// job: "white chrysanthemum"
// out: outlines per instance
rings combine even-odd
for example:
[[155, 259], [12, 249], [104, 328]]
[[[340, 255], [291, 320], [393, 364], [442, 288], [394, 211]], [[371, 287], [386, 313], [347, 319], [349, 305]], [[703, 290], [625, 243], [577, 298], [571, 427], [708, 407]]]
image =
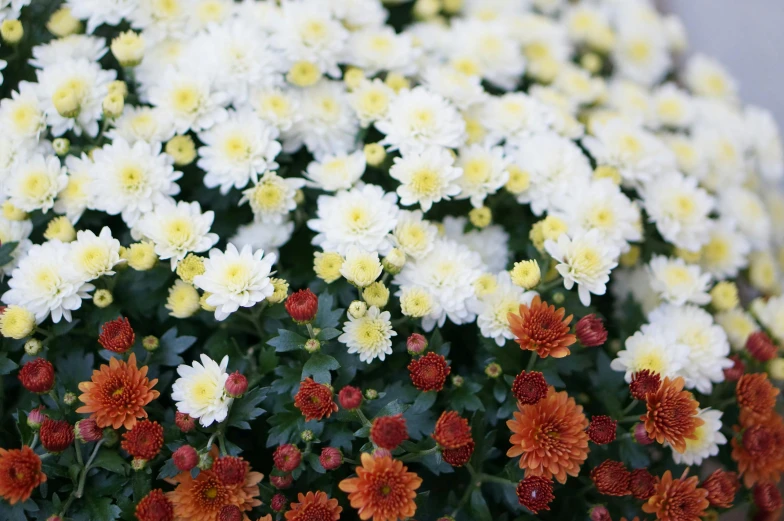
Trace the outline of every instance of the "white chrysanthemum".
[[348, 281], [358, 287], [366, 287], [373, 283], [381, 274], [383, 270], [377, 252], [370, 252], [362, 250], [356, 247], [351, 247], [348, 251], [342, 264], [340, 270], [341, 275]]
[[688, 93], [684, 91], [672, 83], [668, 83], [658, 88], [653, 92], [653, 116], [655, 120], [655, 127], [680, 128], [686, 128], [693, 122], [695, 115], [695, 109]]
[[397, 223], [397, 198], [395, 194], [385, 193], [381, 187], [374, 185], [364, 185], [355, 187], [348, 191], [337, 192], [334, 196], [323, 195], [318, 198], [316, 218], [308, 221], [308, 227], [317, 232], [312, 244], [319, 246], [325, 251], [335, 251], [344, 256], [352, 245], [368, 251], [377, 251], [384, 256], [393, 247], [389, 235]]
[[750, 146], [754, 156], [754, 161], [758, 170], [764, 178], [770, 181], [776, 181], [784, 177], [784, 148], [778, 126], [770, 111], [754, 106], [748, 106], [745, 110], [745, 118], [748, 135], [750, 139]]
[[703, 269], [718, 279], [736, 276], [739, 270], [748, 265], [748, 256], [751, 250], [751, 246], [745, 235], [728, 219], [721, 219], [714, 222], [709, 233], [709, 238], [700, 251], [700, 264]]
[[32, 57], [28, 63], [35, 68], [42, 69], [64, 61], [85, 59], [91, 62], [98, 62], [108, 51], [107, 40], [102, 37], [80, 34], [72, 34], [64, 37], [52, 39], [48, 43], [37, 45], [32, 49]]
[[[700, 172], [700, 181], [703, 186], [712, 191], [717, 192], [728, 191], [728, 187], [735, 188], [743, 184], [749, 176], [746, 146], [746, 136], [739, 132], [741, 123], [735, 128], [727, 125], [733, 125], [736, 118], [732, 117], [729, 121], [718, 121], [702, 122], [696, 126], [692, 132], [694, 143], [700, 150], [704, 163], [703, 168]], [[713, 105], [721, 105], [721, 102], [713, 102]]]
[[605, 83], [602, 79], [593, 77], [584, 69], [575, 65], [565, 64], [559, 67], [558, 74], [553, 83], [553, 87], [564, 94], [574, 103], [581, 105], [591, 105], [606, 94], [607, 89]]
[[32, 244], [29, 237], [33, 230], [33, 225], [30, 220], [16, 221], [10, 220], [0, 215], [0, 244], [4, 244], [10, 242], [16, 242], [17, 245], [11, 255], [11, 260], [0, 268], [0, 279], [14, 270], [18, 264], [18, 259], [24, 256]]
[[628, 312], [628, 307], [629, 301], [640, 305], [642, 312], [646, 314], [650, 312], [660, 305], [662, 301], [657, 292], [651, 289], [650, 284], [650, 276], [646, 268], [639, 265], [632, 269], [624, 268], [619, 268], [613, 271], [613, 282], [610, 288], [615, 299], [615, 311], [618, 316], [625, 316]]
[[584, 126], [577, 118], [578, 105], [572, 99], [551, 87], [546, 87], [539, 85], [534, 85], [529, 90], [529, 94], [537, 100], [544, 104], [548, 111], [551, 117], [550, 126], [554, 132], [560, 135], [574, 140], [582, 138], [586, 132]]
[[382, 4], [376, 0], [326, 0], [334, 16], [338, 19], [347, 27], [354, 29], [383, 25], [386, 20], [388, 13]]
[[124, 18], [127, 19], [132, 12], [137, 8], [137, 4], [136, 0], [69, 0], [65, 3], [75, 18], [87, 20], [87, 32], [92, 33], [101, 25], [105, 24], [111, 26], [118, 26]]
[[351, 34], [348, 43], [349, 57], [341, 60], [361, 68], [367, 76], [373, 76], [382, 71], [392, 71], [407, 74], [413, 72], [414, 60], [416, 54], [412, 42], [412, 36], [406, 33], [397, 34], [393, 28], [389, 26], [363, 28]]
[[258, 174], [277, 168], [275, 158], [281, 150], [281, 144], [275, 140], [278, 133], [277, 129], [265, 123], [248, 110], [238, 112], [230, 111], [228, 119], [199, 134], [199, 140], [206, 145], [198, 149], [200, 158], [196, 164], [205, 171], [204, 184], [209, 188], [219, 187], [222, 194], [227, 194], [232, 187], [239, 189], [245, 188], [250, 181], [258, 182]]
[[150, 89], [149, 94], [150, 103], [154, 106], [160, 108], [172, 123], [177, 133], [184, 133], [190, 130], [198, 131], [207, 129], [227, 118], [227, 113], [224, 107], [228, 101], [228, 97], [224, 92], [214, 89], [211, 81], [204, 73], [171, 71], [162, 76]]
[[496, 288], [492, 293], [479, 297], [472, 306], [477, 315], [477, 324], [483, 337], [493, 339], [498, 346], [503, 346], [507, 341], [515, 338], [511, 330], [508, 317], [509, 313], [518, 313], [521, 304], [529, 305], [537, 293], [530, 291], [525, 291], [518, 286], [512, 284], [509, 272], [503, 271], [496, 276]]
[[260, 221], [274, 224], [281, 223], [290, 211], [294, 210], [297, 205], [295, 200], [297, 190], [305, 185], [305, 180], [300, 178], [284, 178], [271, 171], [267, 171], [254, 186], [245, 190], [239, 204], [248, 202], [254, 214], [255, 219]]
[[172, 158], [166, 154], [161, 154], [161, 147], [159, 143], [149, 144], [140, 140], [132, 145], [121, 139], [115, 139], [112, 143], [94, 151], [93, 156], [94, 163], [91, 170], [92, 178], [92, 188], [96, 196], [93, 201], [94, 208], [112, 215], [121, 214], [126, 224], [132, 226], [141, 215], [152, 210], [155, 205], [161, 204], [180, 192], [180, 187], [174, 182], [181, 177], [183, 173], [173, 170]]
[[657, 324], [647, 324], [625, 341], [625, 349], [620, 351], [615, 359], [611, 361], [610, 367], [615, 371], [624, 372], [626, 382], [631, 382], [632, 377], [635, 373], [645, 370], [657, 373], [663, 378], [667, 377], [674, 378], [688, 361], [688, 349], [677, 343], [674, 332], [668, 328]]
[[353, 89], [349, 97], [349, 102], [364, 129], [372, 123], [383, 118], [387, 117], [388, 111], [395, 94], [394, 90], [379, 79], [373, 79], [372, 81], [364, 80], [360, 82], [359, 86]]
[[510, 235], [499, 225], [491, 225], [481, 229], [475, 229], [465, 232], [468, 220], [464, 217], [456, 217], [446, 216], [443, 221], [443, 231], [446, 238], [466, 246], [472, 251], [479, 254], [486, 269], [492, 273], [496, 273], [505, 270], [510, 259], [511, 253], [509, 247]]
[[344, 323], [343, 333], [338, 337], [338, 341], [346, 345], [350, 354], [358, 353], [360, 361], [370, 363], [377, 358], [384, 362], [386, 356], [392, 354], [392, 344], [391, 337], [398, 335], [392, 328], [390, 311], [381, 312], [377, 306], [371, 306], [361, 318], [355, 318], [348, 313], [348, 321]]
[[2, 0], [0, 3], [0, 21], [8, 19], [15, 20], [19, 18], [20, 12], [23, 7], [30, 4], [31, 0]]
[[72, 223], [76, 224], [86, 209], [92, 205], [93, 198], [91, 169], [93, 164], [92, 160], [84, 153], [80, 157], [73, 155], [68, 155], [65, 160], [67, 175], [67, 184], [58, 194], [54, 206], [54, 211], [61, 214], [65, 214]]
[[222, 321], [241, 307], [249, 308], [271, 296], [274, 290], [270, 280], [271, 267], [277, 259], [274, 254], [266, 254], [261, 250], [254, 251], [247, 245], [240, 251], [232, 244], [228, 244], [225, 253], [218, 249], [209, 250], [209, 258], [204, 260], [205, 273], [194, 278], [194, 285], [210, 294], [206, 300], [207, 304], [216, 308], [215, 313], [216, 320]]
[[704, 421], [703, 425], [697, 426], [693, 434], [693, 437], [685, 439], [686, 448], [684, 452], [680, 453], [673, 449], [672, 454], [674, 462], [678, 464], [689, 465], [701, 465], [703, 461], [710, 457], [718, 455], [719, 451], [719, 445], [723, 445], [727, 443], [727, 439], [721, 431], [722, 427], [721, 417], [723, 413], [720, 411], [707, 408], [699, 411], [696, 417]]
[[508, 27], [503, 20], [489, 21], [477, 19], [457, 18], [452, 20], [449, 38], [449, 59], [459, 70], [479, 76], [503, 90], [513, 90], [525, 70], [526, 62], [520, 47], [511, 36]]
[[487, 196], [495, 193], [507, 183], [509, 177], [508, 166], [510, 162], [500, 147], [488, 147], [480, 145], [472, 145], [460, 150], [456, 165], [462, 171], [462, 175], [456, 180], [460, 190], [457, 199], [470, 199], [472, 205], [476, 208], [483, 206], [484, 201]]
[[[102, 102], [108, 92], [108, 84], [116, 78], [116, 71], [102, 69], [98, 63], [82, 59], [63, 61], [49, 66], [37, 72], [38, 83], [40, 87], [39, 94], [42, 104], [45, 108], [48, 123], [54, 136], [60, 136], [71, 129], [79, 137], [83, 132], [92, 137], [97, 136], [99, 129], [98, 121], [102, 118]], [[74, 105], [75, 117], [65, 117], [58, 112], [58, 108], [64, 98], [68, 105]]]
[[656, 224], [657, 229], [663, 238], [677, 247], [690, 251], [697, 251], [708, 241], [711, 223], [709, 216], [715, 205], [714, 199], [703, 189], [699, 187], [696, 179], [673, 171], [652, 180], [644, 185], [642, 192], [643, 204], [651, 222]]
[[465, 122], [456, 109], [442, 97], [422, 87], [417, 87], [412, 90], [403, 90], [391, 103], [386, 118], [375, 123], [376, 128], [386, 136], [382, 142], [393, 150], [399, 149], [404, 153], [421, 151], [431, 145], [452, 148], [459, 148], [465, 142]]
[[201, 363], [195, 360], [191, 366], [182, 364], [176, 369], [179, 376], [172, 386], [172, 398], [176, 403], [177, 410], [199, 420], [202, 427], [207, 427], [216, 422], [220, 423], [226, 419], [232, 400], [225, 392], [225, 385], [229, 375], [226, 370], [229, 362], [228, 356], [224, 356], [220, 364], [217, 363], [205, 354], [200, 354]]
[[13, 205], [23, 210], [30, 212], [38, 209], [45, 213], [53, 207], [56, 195], [67, 185], [67, 178], [64, 167], [62, 167], [58, 158], [54, 156], [47, 157], [40, 154], [35, 154], [13, 168], [9, 177], [5, 182], [6, 194]]
[[702, 143], [698, 142], [694, 137], [683, 134], [669, 134], [661, 136], [663, 140], [675, 157], [677, 169], [687, 175], [702, 179], [707, 177], [710, 166], [705, 148]]
[[602, 124], [592, 125], [593, 136], [584, 137], [583, 143], [599, 165], [605, 165], [617, 168], [624, 180], [632, 184], [653, 179], [660, 174], [675, 168], [675, 157], [665, 144], [652, 134], [644, 130], [640, 126], [618, 118], [614, 118]]
[[284, 132], [290, 130], [292, 126], [300, 120], [302, 116], [299, 106], [299, 101], [293, 90], [269, 89], [260, 89], [251, 94], [250, 99], [250, 104], [256, 113], [260, 118], [276, 127], [279, 131]]
[[427, 67], [423, 72], [423, 83], [428, 89], [452, 102], [458, 109], [465, 110], [474, 105], [483, 102], [487, 95], [481, 83], [481, 77], [474, 75], [468, 75], [448, 65]]
[[711, 281], [711, 275], [707, 273], [703, 274], [699, 266], [687, 264], [682, 258], [670, 258], [660, 255], [656, 255], [651, 260], [648, 266], [651, 287], [664, 299], [673, 304], [682, 305], [688, 302], [700, 305], [710, 303], [710, 296], [707, 292]]
[[685, 77], [684, 77], [686, 84], [695, 95], [730, 100], [734, 100], [737, 95], [737, 86], [734, 80], [720, 63], [713, 59], [701, 54], [696, 54], [689, 59], [686, 66]]
[[134, 28], [143, 30], [146, 39], [151, 42], [156, 42], [174, 37], [182, 38], [186, 34], [191, 11], [191, 2], [186, 2], [182, 0], [170, 0], [166, 1], [154, 0], [137, 0], [137, 6], [130, 16], [131, 23]]
[[161, 260], [170, 259], [172, 271], [176, 268], [177, 263], [184, 258], [189, 252], [198, 253], [209, 250], [219, 239], [218, 235], [210, 232], [214, 217], [214, 212], [210, 211], [202, 213], [199, 203], [181, 201], [177, 203], [173, 201], [166, 201], [156, 206], [151, 212], [145, 213], [135, 224], [132, 230], [132, 234], [137, 241], [144, 238], [152, 241], [155, 246], [155, 252]]
[[482, 261], [479, 255], [457, 242], [442, 239], [437, 241], [432, 250], [421, 258], [406, 263], [402, 271], [394, 278], [394, 283], [400, 287], [419, 287], [428, 292], [432, 300], [432, 311], [422, 319], [422, 326], [428, 332], [437, 325], [441, 328], [448, 317], [454, 324], [461, 324], [473, 321], [476, 315], [469, 308], [470, 299], [474, 297], [474, 283], [482, 271]]
[[89, 298], [89, 291], [95, 289], [93, 285], [85, 283], [70, 262], [64, 262], [70, 255], [70, 245], [55, 240], [32, 246], [24, 257], [20, 258], [18, 267], [12, 272], [8, 290], [1, 298], [6, 305], [20, 305], [31, 311], [39, 324], [51, 314], [53, 322], [57, 323], [63, 318], [70, 323], [72, 311], [80, 308], [82, 299]]
[[76, 240], [70, 243], [69, 256], [66, 261], [71, 264], [79, 277], [86, 281], [92, 280], [105, 275], [111, 275], [115, 274], [114, 267], [121, 262], [120, 253], [120, 242], [112, 236], [111, 230], [105, 225], [98, 236], [88, 230], [81, 230], [77, 232]]
[[769, 299], [763, 302], [758, 299], [754, 301], [753, 312], [763, 326], [768, 329], [773, 337], [779, 342], [784, 342], [784, 296], [777, 296]]
[[438, 230], [436, 226], [423, 218], [423, 214], [420, 210], [413, 211], [401, 210], [398, 214], [397, 223], [393, 231], [393, 239], [395, 246], [409, 256], [415, 259], [419, 259], [431, 251], [438, 235]]
[[156, 142], [162, 143], [170, 139], [174, 134], [174, 128], [167, 112], [158, 107], [132, 106], [126, 105], [122, 113], [113, 123], [114, 127], [107, 132], [107, 136], [113, 139], [121, 138], [131, 144], [137, 141]]
[[730, 352], [730, 347], [726, 333], [720, 326], [714, 324], [712, 316], [701, 308], [691, 305], [679, 306], [664, 304], [652, 312], [648, 317], [650, 324], [656, 324], [674, 332], [677, 343], [688, 347], [688, 361], [681, 369], [678, 375], [684, 377], [687, 388], [696, 388], [699, 392], [708, 395], [712, 392], [713, 384], [723, 382], [725, 378], [723, 370], [733, 365], [732, 361], [727, 358]]
[[366, 160], [365, 155], [361, 150], [350, 154], [329, 155], [324, 157], [319, 161], [314, 161], [309, 164], [304, 175], [319, 188], [326, 191], [348, 190], [361, 178], [366, 168]]
[[261, 249], [270, 254], [277, 256], [279, 249], [289, 241], [294, 231], [294, 222], [288, 221], [283, 223], [275, 224], [254, 221], [252, 223], [240, 226], [234, 235], [228, 239], [228, 243], [234, 244], [239, 250], [248, 245], [254, 250]]
[[38, 140], [41, 133], [46, 127], [46, 118], [43, 105], [39, 99], [37, 90], [39, 87], [33, 83], [23, 81], [19, 83], [18, 90], [11, 93], [11, 97], [0, 100], [0, 124], [5, 131], [21, 141], [30, 140], [34, 142]]
[[406, 206], [419, 204], [423, 211], [428, 211], [433, 204], [443, 200], [447, 200], [460, 193], [460, 188], [456, 182], [463, 172], [459, 168], [454, 168], [454, 157], [447, 149], [435, 146], [426, 148], [420, 152], [409, 152], [400, 157], [396, 157], [388, 175], [401, 183], [396, 190], [400, 198], [400, 204]]
[[575, 283], [578, 285], [578, 293], [581, 303], [586, 306], [590, 306], [591, 294], [604, 295], [611, 270], [616, 267], [620, 251], [617, 246], [606, 241], [598, 230], [591, 230], [587, 232], [577, 232], [572, 239], [563, 233], [557, 241], [547, 240], [544, 245], [548, 253], [560, 263], [555, 268], [563, 278], [565, 289], [571, 290]]
[[[608, 96], [606, 102], [606, 109], [615, 109], [606, 115], [606, 120], [604, 114], [599, 111], [589, 123], [592, 128], [597, 121], [601, 124], [605, 124], [608, 119], [620, 118], [635, 125], [651, 124], [655, 120], [652, 96], [650, 90], [630, 80], [619, 78], [611, 78], [608, 83]], [[596, 121], [592, 120], [596, 116], [600, 118]]]
[[621, 21], [621, 30], [617, 36], [612, 56], [614, 64], [619, 75], [645, 85], [652, 85], [661, 81], [666, 74], [671, 65], [671, 60], [664, 35], [658, 30], [658, 26], [648, 27], [640, 23], [630, 24]]
[[479, 117], [482, 124], [488, 131], [487, 142], [497, 144], [503, 141], [517, 141], [547, 131], [555, 120], [553, 112], [546, 104], [522, 92], [515, 92], [491, 97], [483, 103]]
[[762, 200], [757, 194], [745, 188], [737, 187], [722, 193], [720, 197], [720, 210], [722, 215], [734, 220], [740, 232], [749, 240], [754, 250], [764, 250], [769, 246], [772, 228], [770, 217]]
[[720, 325], [726, 333], [732, 347], [736, 351], [740, 351], [744, 349], [748, 337], [753, 333], [760, 330], [759, 326], [752, 315], [745, 311], [740, 306], [733, 309], [719, 313], [715, 317], [716, 323]]
[[591, 167], [587, 158], [573, 142], [554, 133], [544, 133], [519, 141], [519, 147], [514, 151], [515, 164], [529, 175], [530, 187], [522, 196], [525, 201], [530, 201], [532, 210], [535, 215], [541, 215], [553, 205], [555, 199], [563, 193], [568, 193], [575, 184], [580, 185], [587, 183], [591, 175]]

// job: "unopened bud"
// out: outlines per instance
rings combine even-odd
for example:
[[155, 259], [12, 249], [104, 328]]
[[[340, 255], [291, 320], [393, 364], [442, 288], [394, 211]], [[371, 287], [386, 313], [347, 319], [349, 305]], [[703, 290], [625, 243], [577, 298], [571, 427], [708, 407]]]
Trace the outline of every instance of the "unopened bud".
[[366, 389], [364, 393], [365, 398], [368, 400], [374, 400], [378, 398], [378, 392], [374, 389]]
[[151, 352], [157, 350], [160, 344], [159, 340], [156, 336], [152, 335], [148, 335], [143, 338], [142, 343], [145, 350]]
[[225, 389], [228, 396], [234, 398], [240, 397], [247, 391], [248, 385], [248, 381], [246, 377], [237, 371], [231, 374], [230, 374], [225, 384]]
[[27, 419], [27, 424], [30, 428], [34, 430], [38, 430], [46, 417], [45, 412], [45, 407], [41, 406], [29, 411]]
[[209, 470], [212, 466], [214, 461], [212, 457], [209, 453], [202, 453], [199, 457], [198, 468], [201, 470]]
[[24, 30], [20, 20], [5, 19], [0, 26], [0, 34], [7, 45], [15, 45], [20, 41], [24, 35]]
[[108, 94], [103, 100], [102, 106], [105, 117], [112, 119], [119, 117], [123, 113], [124, 107], [124, 98], [118, 94]]
[[321, 347], [320, 341], [316, 339], [309, 339], [305, 342], [304, 349], [309, 353], [314, 353], [319, 351]]
[[43, 349], [43, 345], [41, 341], [35, 338], [31, 338], [25, 343], [24, 348], [27, 355], [33, 356], [37, 355]]
[[114, 429], [110, 428], [105, 428], [103, 431], [104, 446], [108, 447], [112, 447], [116, 445], [118, 441], [118, 434]]
[[61, 157], [67, 155], [70, 150], [70, 141], [66, 138], [57, 138], [52, 141], [52, 145], [54, 150], [57, 155]]
[[502, 370], [501, 366], [497, 363], [494, 362], [487, 365], [485, 369], [485, 373], [488, 377], [493, 378], [497, 378], [502, 375]]
[[303, 430], [300, 436], [303, 442], [312, 442], [315, 437], [313, 431], [309, 430]]
[[383, 268], [392, 275], [397, 275], [406, 263], [406, 258], [404, 253], [399, 248], [393, 248], [386, 257], [383, 258], [382, 263]]
[[110, 46], [112, 53], [118, 61], [122, 67], [133, 67], [141, 63], [144, 55], [145, 47], [145, 43], [142, 37], [137, 33], [133, 31], [126, 31], [113, 39]]
[[66, 392], [63, 396], [63, 401], [65, 405], [72, 405], [76, 402], [77, 398], [76, 394], [72, 392]]
[[65, 118], [73, 118], [79, 115], [80, 109], [80, 100], [75, 90], [71, 86], [67, 85], [57, 89], [52, 96], [52, 102], [59, 114]]
[[422, 335], [418, 333], [412, 333], [408, 338], [406, 342], [408, 352], [412, 355], [418, 355], [424, 353], [428, 346], [428, 342], [426, 338]]
[[462, 376], [458, 375], [453, 375], [451, 381], [452, 379], [452, 384], [456, 387], [461, 387], [464, 383], [464, 379]]
[[637, 423], [634, 428], [633, 434], [635, 441], [641, 445], [648, 445], [653, 444], [654, 440], [650, 438], [645, 427], [644, 423]]
[[131, 466], [134, 471], [141, 471], [145, 469], [147, 465], [148, 460], [138, 458], [134, 458], [131, 463]]
[[352, 318], [357, 319], [364, 317], [366, 313], [368, 308], [367, 304], [363, 301], [355, 300], [349, 305], [348, 313]]

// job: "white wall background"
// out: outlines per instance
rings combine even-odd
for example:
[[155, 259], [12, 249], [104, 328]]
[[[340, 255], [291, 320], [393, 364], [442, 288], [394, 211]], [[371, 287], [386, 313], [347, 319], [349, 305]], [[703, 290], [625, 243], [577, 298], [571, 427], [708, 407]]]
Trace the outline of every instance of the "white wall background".
[[663, 10], [677, 13], [682, 19], [687, 29], [690, 43], [690, 52], [701, 51], [714, 56], [724, 63], [740, 85], [740, 98], [747, 103], [753, 103], [767, 108], [773, 112], [781, 128], [784, 129], [784, 0], [660, 0]]

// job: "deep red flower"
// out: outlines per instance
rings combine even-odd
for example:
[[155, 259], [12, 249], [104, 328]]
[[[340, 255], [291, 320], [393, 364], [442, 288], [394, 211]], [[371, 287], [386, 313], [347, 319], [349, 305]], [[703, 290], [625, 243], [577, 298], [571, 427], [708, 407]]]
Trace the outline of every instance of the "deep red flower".
[[189, 471], [198, 465], [199, 461], [199, 455], [195, 448], [186, 444], [178, 448], [172, 455], [173, 461], [178, 470], [182, 472]]
[[370, 434], [370, 438], [377, 446], [391, 451], [397, 447], [409, 437], [405, 419], [401, 413], [393, 416], [383, 416], [374, 419], [371, 426]]
[[338, 399], [341, 407], [347, 410], [354, 410], [360, 407], [363, 399], [361, 390], [352, 386], [344, 386], [338, 394]]
[[122, 448], [131, 455], [134, 459], [148, 461], [154, 459], [159, 453], [163, 445], [164, 439], [163, 435], [164, 433], [163, 427], [155, 421], [143, 420], [138, 422], [131, 430], [123, 434]]
[[323, 468], [328, 471], [338, 469], [343, 461], [343, 457], [342, 453], [339, 449], [332, 447], [323, 447], [319, 460]]
[[241, 397], [247, 390], [248, 386], [248, 381], [246, 377], [238, 371], [237, 371], [229, 375], [224, 387], [228, 396], [235, 398]]
[[745, 372], [745, 364], [742, 360], [739, 355], [734, 354], [728, 357], [735, 364], [731, 367], [723, 369], [725, 380], [730, 382], [739, 380]]
[[526, 405], [531, 405], [535, 404], [546, 396], [548, 391], [548, 386], [544, 377], [543, 373], [534, 371], [530, 372], [524, 371], [517, 375], [512, 385], [511, 392], [519, 403]]
[[746, 349], [752, 357], [761, 362], [766, 362], [771, 360], [776, 357], [778, 348], [764, 331], [758, 331], [751, 334], [746, 341]]
[[250, 471], [250, 464], [241, 457], [231, 456], [223, 456], [215, 460], [211, 469], [225, 486], [233, 486], [241, 484], [245, 482], [247, 476]]
[[220, 510], [218, 514], [217, 521], [242, 521], [244, 516], [242, 512], [237, 505], [226, 505]]
[[306, 421], [319, 420], [329, 416], [338, 409], [337, 405], [333, 402], [332, 391], [328, 386], [314, 382], [316, 381], [309, 377], [301, 382], [300, 388], [295, 397], [295, 406], [303, 413]]
[[783, 504], [781, 494], [776, 484], [772, 482], [756, 483], [753, 488], [753, 496], [756, 507], [763, 512], [774, 512], [782, 508]]
[[661, 384], [661, 378], [659, 374], [646, 369], [642, 371], [633, 374], [631, 383], [630, 384], [630, 393], [634, 399], [644, 401], [649, 393], [657, 391]]
[[602, 505], [596, 505], [589, 510], [589, 516], [591, 521], [612, 521], [610, 514], [606, 507]]
[[461, 418], [456, 411], [445, 411], [441, 415], [436, 424], [432, 438], [443, 448], [448, 448], [456, 449], [464, 446], [473, 441], [469, 424], [467, 419]]
[[720, 469], [715, 471], [702, 483], [701, 487], [708, 492], [707, 498], [711, 506], [722, 508], [731, 508], [733, 504], [735, 496], [740, 487], [738, 474], [734, 472], [728, 472]]
[[195, 419], [186, 413], [176, 412], [175, 417], [175, 424], [183, 433], [187, 433], [192, 431], [195, 427]]
[[575, 325], [575, 332], [578, 340], [584, 347], [595, 347], [603, 345], [606, 341], [608, 337], [608, 333], [604, 326], [603, 321], [594, 314], [589, 314], [580, 319]]
[[439, 391], [442, 389], [447, 377], [450, 373], [451, 369], [443, 356], [430, 352], [423, 356], [410, 362], [408, 368], [413, 385], [420, 391]]
[[292, 486], [293, 480], [293, 476], [290, 474], [286, 474], [284, 475], [271, 475], [269, 479], [272, 485], [278, 489], [283, 490], [288, 488]]
[[38, 430], [46, 417], [47, 417], [45, 413], [46, 409], [44, 406], [40, 406], [28, 412], [27, 424], [30, 428], [34, 430]]
[[468, 443], [458, 448], [444, 448], [441, 454], [444, 461], [454, 467], [461, 467], [470, 461], [475, 448], [475, 444], [473, 440]]
[[40, 433], [40, 439], [42, 444], [47, 451], [55, 453], [63, 452], [73, 443], [75, 436], [73, 428], [67, 421], [61, 420], [54, 420], [50, 418], [46, 418], [41, 426]]
[[318, 309], [318, 298], [310, 289], [304, 289], [294, 293], [287, 298], [285, 305], [286, 310], [294, 321], [299, 324], [307, 324], [311, 322], [315, 319]]
[[275, 493], [277, 494], [273, 495], [270, 501], [270, 507], [273, 511], [278, 512], [283, 512], [286, 508], [288, 501], [284, 495], [280, 493]]
[[300, 464], [302, 455], [300, 450], [294, 444], [285, 444], [277, 447], [273, 455], [273, 461], [276, 468], [283, 472], [291, 472], [297, 468]]
[[87, 418], [77, 422], [74, 429], [76, 437], [81, 441], [86, 443], [91, 442], [95, 442], [101, 440], [103, 436], [103, 431], [97, 424], [95, 420], [91, 418]]
[[646, 500], [653, 495], [656, 484], [656, 477], [651, 474], [647, 469], [641, 468], [631, 471], [630, 477], [629, 488], [632, 495], [637, 499]]
[[49, 392], [53, 388], [55, 379], [55, 371], [53, 366], [49, 361], [42, 358], [37, 358], [26, 363], [20, 370], [18, 374], [18, 378], [24, 388], [31, 392], [39, 394], [44, 394]]
[[549, 510], [549, 505], [555, 497], [553, 493], [553, 485], [551, 479], [539, 476], [529, 476], [518, 483], [516, 490], [519, 503], [535, 514], [543, 510]]
[[589, 438], [595, 443], [599, 445], [609, 444], [616, 439], [617, 422], [608, 416], [604, 415], [599, 415], [591, 417], [591, 421], [587, 431]]
[[98, 341], [103, 348], [116, 353], [123, 353], [129, 350], [133, 345], [135, 341], [135, 333], [127, 318], [121, 317], [103, 324], [98, 339]]
[[631, 494], [630, 487], [631, 474], [626, 468], [622, 462], [607, 459], [598, 466], [591, 470], [590, 476], [599, 493], [610, 496], [623, 496]]
[[154, 489], [138, 503], [135, 510], [135, 514], [138, 521], [174, 521], [174, 509], [170, 500], [166, 497], [161, 489]]

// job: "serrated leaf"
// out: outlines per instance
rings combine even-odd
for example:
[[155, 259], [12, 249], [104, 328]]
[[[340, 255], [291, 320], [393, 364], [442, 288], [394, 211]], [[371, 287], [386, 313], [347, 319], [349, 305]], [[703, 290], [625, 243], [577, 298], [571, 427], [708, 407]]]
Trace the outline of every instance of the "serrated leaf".
[[18, 242], [14, 241], [4, 242], [0, 247], [0, 266], [4, 266], [9, 263], [13, 260], [13, 255], [12, 255], [18, 244]]
[[174, 462], [173, 458], [169, 458], [164, 464], [159, 471], [157, 478], [159, 480], [176, 476], [180, 471], [176, 466]]
[[330, 371], [340, 369], [340, 363], [334, 357], [321, 353], [314, 353], [305, 363], [302, 370], [302, 380], [311, 375], [316, 382], [327, 384], [331, 383], [331, 376]]
[[133, 473], [132, 484], [134, 501], [138, 503], [145, 496], [151, 491], [151, 476], [145, 471], [137, 471]]
[[128, 468], [126, 461], [115, 451], [104, 447], [100, 449], [92, 465], [94, 467], [102, 468], [111, 472], [118, 473], [124, 475], [126, 475]]
[[470, 505], [475, 517], [473, 518], [481, 521], [491, 521], [492, 517], [486, 502], [482, 494], [481, 489], [477, 488], [471, 493], [470, 500]]
[[229, 426], [247, 430], [251, 428], [248, 422], [257, 418], [266, 411], [258, 406], [266, 397], [268, 390], [267, 388], [255, 388], [241, 397], [234, 400], [230, 413], [228, 423]]
[[269, 431], [266, 447], [288, 443], [294, 434], [300, 432], [304, 424], [304, 418], [299, 410], [293, 409], [289, 409], [276, 413], [269, 418], [268, 423], [273, 426]]
[[319, 332], [317, 338], [323, 341], [330, 340], [339, 336], [343, 333], [339, 330], [334, 328], [325, 328]]
[[278, 329], [278, 336], [271, 339], [266, 343], [275, 348], [276, 352], [285, 352], [297, 350], [303, 348], [307, 340], [305, 337], [293, 332], [283, 329]]
[[121, 513], [121, 509], [117, 506], [112, 504], [112, 500], [107, 497], [100, 497], [89, 493], [85, 495], [85, 502], [89, 515], [89, 519], [92, 521], [113, 521], [117, 519]]
[[437, 392], [422, 392], [416, 399], [411, 407], [414, 412], [422, 412], [426, 411], [432, 407], [436, 400], [437, 396]]
[[323, 330], [329, 328], [335, 328], [338, 326], [340, 318], [342, 317], [344, 310], [340, 308], [333, 309], [334, 302], [334, 298], [329, 292], [323, 292], [318, 296], [319, 306], [317, 315], [312, 325]]
[[452, 396], [451, 404], [453, 408], [459, 412], [468, 411], [484, 411], [484, 406], [474, 390], [471, 390], [469, 386], [465, 385], [462, 387], [457, 389]]
[[160, 345], [154, 354], [154, 360], [161, 365], [175, 367], [185, 362], [180, 355], [196, 342], [196, 337], [190, 336], [177, 336], [177, 328], [173, 327], [167, 331], [160, 338]]
[[411, 405], [401, 403], [397, 400], [393, 400], [387, 404], [377, 413], [375, 417], [391, 416], [404, 413]]
[[502, 403], [507, 400], [508, 394], [508, 390], [503, 384], [500, 380], [496, 380], [493, 386], [493, 395], [497, 402]]

